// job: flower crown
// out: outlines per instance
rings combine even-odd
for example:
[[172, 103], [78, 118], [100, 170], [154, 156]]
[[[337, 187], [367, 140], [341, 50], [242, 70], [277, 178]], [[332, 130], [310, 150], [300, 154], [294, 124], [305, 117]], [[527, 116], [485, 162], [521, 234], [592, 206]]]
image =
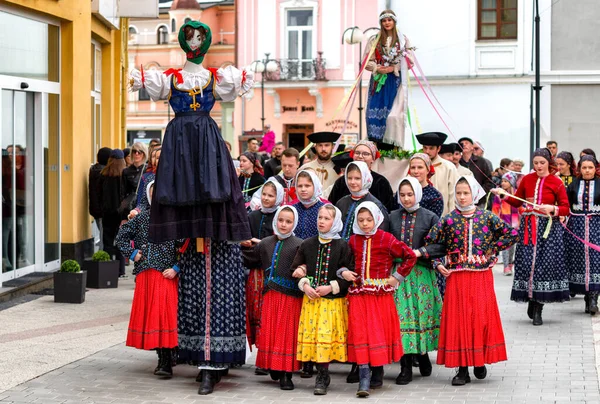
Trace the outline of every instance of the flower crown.
[[379, 20], [380, 21], [381, 21], [386, 18], [390, 18], [396, 22], [397, 22], [397, 19], [395, 15], [391, 13], [387, 13], [380, 15]]

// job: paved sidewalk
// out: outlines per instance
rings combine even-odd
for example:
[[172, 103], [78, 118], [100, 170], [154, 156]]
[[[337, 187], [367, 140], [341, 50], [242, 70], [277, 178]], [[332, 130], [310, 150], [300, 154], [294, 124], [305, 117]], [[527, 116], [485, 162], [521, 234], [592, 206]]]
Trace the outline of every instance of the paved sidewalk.
[[[416, 368], [415, 380], [407, 387], [393, 384], [399, 370], [397, 365], [387, 367], [384, 388], [372, 392], [369, 402], [386, 403], [425, 402], [438, 403], [554, 403], [559, 402], [600, 403], [595, 342], [600, 345], [600, 316], [593, 319], [583, 313], [583, 299], [579, 297], [568, 303], [544, 306], [544, 326], [533, 327], [525, 312], [526, 306], [509, 302], [512, 277], [503, 277], [497, 269], [495, 281], [509, 352], [509, 361], [488, 367], [488, 378], [482, 381], [472, 378], [472, 384], [459, 388], [449, 385], [455, 371], [435, 366], [431, 377], [421, 379]], [[332, 365], [332, 382], [328, 396], [313, 396], [312, 391], [314, 379], [301, 379], [295, 376], [296, 391], [284, 392], [266, 376], [255, 376], [250, 365], [234, 370], [218, 384], [215, 393], [209, 396], [197, 396], [198, 383], [194, 380], [198, 371], [192, 367], [181, 365], [175, 368], [175, 377], [169, 380], [160, 379], [152, 375], [155, 364], [155, 353], [126, 348], [122, 342], [126, 336], [122, 331], [120, 343], [50, 372], [32, 380], [0, 393], [0, 403], [114, 403], [133, 404], [227, 402], [249, 403], [260, 402], [355, 402], [356, 385], [347, 385], [344, 380], [349, 367], [345, 365]], [[594, 339], [592, 321], [599, 332]], [[23, 341], [22, 349], [27, 349], [28, 341]], [[4, 373], [8, 371], [5, 363], [2, 368]]]

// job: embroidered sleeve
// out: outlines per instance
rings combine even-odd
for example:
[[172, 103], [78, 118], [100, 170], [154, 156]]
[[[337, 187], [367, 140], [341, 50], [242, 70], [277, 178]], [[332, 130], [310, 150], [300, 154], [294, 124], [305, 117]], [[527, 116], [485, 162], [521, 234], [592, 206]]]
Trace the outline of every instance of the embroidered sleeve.
[[137, 216], [125, 223], [120, 227], [115, 240], [115, 244], [119, 249], [120, 252], [126, 257], [130, 257], [136, 249], [132, 245], [131, 241], [134, 240], [137, 233], [137, 224], [139, 220], [139, 216]]
[[253, 87], [254, 83], [254, 73], [249, 69], [240, 70], [232, 66], [228, 66], [223, 68], [218, 69], [215, 86], [215, 90], [217, 94], [222, 101], [229, 102], [234, 101], [240, 92], [245, 93]]
[[[419, 250], [422, 254], [424, 258], [428, 259], [433, 258], [440, 258], [446, 256], [446, 247], [443, 243], [430, 241], [426, 237], [426, 245], [420, 248]], [[437, 226], [440, 221], [437, 216], [431, 216], [430, 222], [428, 223], [430, 230]]]
[[567, 194], [565, 187], [561, 183], [561, 185], [556, 187], [556, 195], [558, 210], [558, 216], [568, 216], [570, 212], [569, 206], [569, 202]]
[[517, 243], [519, 239], [518, 232], [503, 220], [492, 214], [488, 214], [489, 219], [488, 221], [491, 228], [487, 229], [485, 225], [483, 228], [484, 233], [488, 231], [492, 232], [493, 244], [491, 247], [491, 251], [493, 255], [497, 255], [501, 251], [506, 249]]
[[392, 236], [392, 240], [390, 252], [394, 258], [402, 258], [402, 263], [397, 265], [397, 273], [404, 277], [405, 277], [409, 274], [416, 263], [417, 259], [412, 249], [411, 249], [404, 243], [396, 239]]

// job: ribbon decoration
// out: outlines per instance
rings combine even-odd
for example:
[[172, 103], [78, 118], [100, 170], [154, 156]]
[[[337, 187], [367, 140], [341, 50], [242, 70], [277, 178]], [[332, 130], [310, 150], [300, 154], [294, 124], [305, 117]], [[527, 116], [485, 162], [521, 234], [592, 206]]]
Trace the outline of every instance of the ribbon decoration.
[[561, 222], [561, 224], [568, 233], [581, 242], [586, 246], [595, 250], [596, 251], [600, 252], [600, 246], [591, 243], [579, 237], [575, 234], [569, 229], [568, 228], [565, 223]]
[[[500, 193], [512, 198], [520, 201], [533, 207], [541, 208], [541, 205], [522, 199], [505, 191], [501, 189]], [[552, 220], [553, 216], [548, 213], [545, 214], [549, 219], [542, 237], [546, 239], [549, 235], [553, 221]], [[486, 202], [486, 206], [488, 205], [489, 197], [493, 194], [489, 191]], [[532, 224], [532, 229], [534, 227]], [[536, 232], [537, 234], [537, 227]]]
[[380, 92], [381, 88], [385, 85], [387, 78], [387, 74], [381, 73], [374, 73], [373, 76], [374, 81], [378, 84], [375, 90], [376, 93]]

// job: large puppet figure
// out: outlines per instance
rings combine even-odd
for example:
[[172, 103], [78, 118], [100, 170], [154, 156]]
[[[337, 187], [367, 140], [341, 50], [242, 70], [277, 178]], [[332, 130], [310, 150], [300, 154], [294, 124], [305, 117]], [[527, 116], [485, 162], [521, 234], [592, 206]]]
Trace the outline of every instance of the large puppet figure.
[[381, 33], [371, 41], [367, 49], [371, 49], [373, 45], [372, 41], [377, 40], [374, 51], [366, 67], [372, 74], [369, 86], [366, 117], [368, 138], [372, 141], [402, 147], [404, 142], [407, 117], [406, 113], [407, 105], [407, 86], [408, 70], [412, 64], [411, 48], [408, 39], [397, 30], [397, 19], [395, 13], [391, 10], [384, 10], [379, 17]]
[[229, 66], [217, 69], [203, 67], [201, 63], [211, 44], [211, 29], [199, 21], [189, 21], [180, 28], [178, 39], [187, 59], [183, 69], [170, 69], [165, 72], [132, 70], [130, 84], [133, 91], [145, 88], [153, 100], [168, 98], [176, 117], [167, 125], [160, 162], [156, 175], [156, 187], [152, 202], [149, 235], [152, 242], [180, 239], [187, 239], [180, 262], [179, 308], [178, 312], [179, 354], [182, 359], [197, 364], [201, 370], [202, 384], [198, 394], [210, 394], [223, 371], [231, 365], [243, 364], [245, 360], [245, 326], [244, 275], [239, 245], [231, 242], [251, 239], [251, 235], [242, 193], [233, 163], [216, 123], [209, 114], [216, 100], [233, 101], [241, 91], [246, 91], [254, 85], [252, 73]]

